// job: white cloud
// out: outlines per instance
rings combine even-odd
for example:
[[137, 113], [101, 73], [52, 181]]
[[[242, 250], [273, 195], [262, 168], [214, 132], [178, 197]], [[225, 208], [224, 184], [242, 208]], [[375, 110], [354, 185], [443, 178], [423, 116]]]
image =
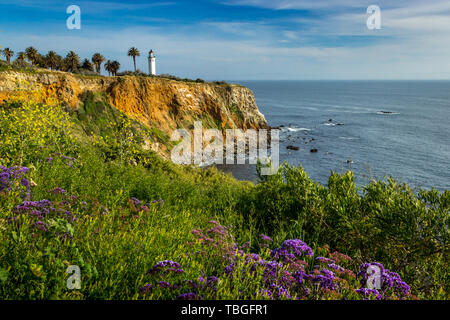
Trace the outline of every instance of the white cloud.
[[339, 8], [349, 9], [352, 8], [366, 8], [370, 5], [376, 4], [385, 9], [404, 8], [412, 8], [413, 11], [420, 12], [428, 11], [433, 12], [445, 10], [448, 10], [448, 2], [444, 0], [427, 0], [425, 5], [423, 0], [398, 0], [394, 1], [390, 0], [312, 0], [222, 0], [221, 3], [236, 6], [252, 6], [262, 8], [277, 10], [327, 10], [327, 11]]

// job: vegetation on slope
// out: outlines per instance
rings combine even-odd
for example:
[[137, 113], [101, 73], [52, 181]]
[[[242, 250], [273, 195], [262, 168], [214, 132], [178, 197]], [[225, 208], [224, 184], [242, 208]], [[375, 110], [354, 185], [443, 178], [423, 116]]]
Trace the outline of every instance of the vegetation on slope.
[[[87, 94], [83, 108], [74, 114], [59, 107], [50, 99], [42, 103], [35, 102], [32, 95], [19, 92], [0, 107], [0, 295], [2, 299], [305, 299], [449, 299], [448, 228], [450, 192], [422, 191], [416, 196], [406, 185], [391, 180], [373, 182], [358, 193], [351, 173], [331, 174], [327, 187], [314, 183], [302, 169], [284, 165], [276, 175], [263, 178], [257, 185], [238, 181], [212, 168], [205, 170], [174, 165], [141, 147], [150, 129], [138, 125], [94, 95]], [[66, 285], [68, 265], [79, 265], [82, 277], [80, 290], [70, 290]], [[378, 291], [365, 288], [369, 267], [378, 267], [382, 276], [381, 287]]]

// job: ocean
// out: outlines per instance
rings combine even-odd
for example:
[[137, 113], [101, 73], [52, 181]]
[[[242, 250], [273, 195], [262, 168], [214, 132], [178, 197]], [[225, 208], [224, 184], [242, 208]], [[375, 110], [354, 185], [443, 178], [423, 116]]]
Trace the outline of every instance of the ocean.
[[[356, 183], [360, 186], [367, 184], [371, 179], [384, 179], [389, 176], [406, 183], [416, 190], [420, 188], [428, 189], [435, 188], [442, 191], [450, 188], [450, 81], [235, 81], [253, 90], [259, 108], [271, 126], [276, 127], [280, 126], [280, 161], [302, 166], [315, 181], [325, 185], [332, 170], [341, 173], [351, 169], [355, 174]], [[223, 165], [217, 167], [226, 172], [231, 172], [238, 180], [257, 180], [255, 165]], [[288, 150], [287, 146], [299, 147], [298, 151]], [[317, 149], [317, 153], [312, 153], [310, 149]]]

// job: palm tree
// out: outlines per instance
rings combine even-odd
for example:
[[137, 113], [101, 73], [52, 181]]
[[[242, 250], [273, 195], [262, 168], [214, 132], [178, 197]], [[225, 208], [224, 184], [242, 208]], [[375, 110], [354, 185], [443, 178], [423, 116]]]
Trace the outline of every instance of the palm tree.
[[108, 70], [108, 75], [110, 76], [112, 72], [112, 64], [111, 60], [108, 60], [105, 64], [105, 68], [107, 72]]
[[101, 65], [105, 60], [104, 56], [103, 56], [99, 53], [95, 53], [92, 58], [92, 62], [94, 63], [96, 68], [96, 72], [100, 74], [101, 72]]
[[26, 52], [19, 52], [17, 55], [17, 61], [25, 62], [23, 61], [25, 61], [27, 57], [25, 53]]
[[52, 70], [56, 70], [56, 69], [58, 65], [58, 56], [55, 51], [49, 51], [45, 57], [45, 62], [47, 67], [48, 67]]
[[5, 57], [7, 61], [8, 64], [10, 64], [10, 58], [14, 56], [14, 52], [9, 48], [5, 48], [2, 52], [2, 53]]
[[36, 64], [38, 59], [39, 53], [34, 47], [29, 47], [25, 49], [25, 52], [26, 56], [30, 62], [34, 65]]
[[65, 62], [62, 56], [58, 55], [56, 57], [57, 64], [56, 62], [56, 70], [58, 70], [63, 71], [65, 68]]
[[114, 76], [116, 76], [118, 71], [120, 68], [120, 63], [118, 61], [114, 61], [112, 62], [111, 63], [111, 71]]
[[128, 56], [131, 56], [133, 59], [134, 65], [134, 69], [136, 73], [136, 57], [141, 55], [140, 54], [140, 53], [138, 49], [134, 47], [130, 48], [128, 52]]
[[88, 59], [84, 59], [83, 63], [81, 67], [83, 69], [90, 71], [94, 71], [94, 67], [93, 63], [91, 63]]
[[80, 63], [80, 59], [78, 55], [75, 52], [71, 51], [70, 51], [66, 57], [65, 60], [69, 71], [73, 72], [77, 70], [79, 67]]

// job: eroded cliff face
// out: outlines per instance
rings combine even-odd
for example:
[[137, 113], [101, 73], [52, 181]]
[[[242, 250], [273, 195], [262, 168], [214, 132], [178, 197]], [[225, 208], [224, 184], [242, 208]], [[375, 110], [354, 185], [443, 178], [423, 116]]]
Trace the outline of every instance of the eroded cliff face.
[[135, 77], [131, 76], [117, 77], [86, 76], [74, 75], [62, 72], [48, 72], [26, 73], [10, 71], [0, 73], [0, 101], [7, 98], [15, 89], [30, 90], [40, 85], [48, 95], [55, 94], [61, 102], [74, 110], [80, 107], [82, 103], [81, 98], [84, 92], [88, 91], [104, 94], [112, 105], [121, 111], [148, 126], [158, 128], [170, 136], [173, 130], [179, 128], [191, 129], [195, 120], [201, 120], [205, 128], [213, 128], [223, 129], [234, 128], [249, 129], [268, 128], [265, 118], [258, 110], [253, 93], [250, 89], [237, 85], [223, 85], [207, 83], [184, 82], [154, 77]]

